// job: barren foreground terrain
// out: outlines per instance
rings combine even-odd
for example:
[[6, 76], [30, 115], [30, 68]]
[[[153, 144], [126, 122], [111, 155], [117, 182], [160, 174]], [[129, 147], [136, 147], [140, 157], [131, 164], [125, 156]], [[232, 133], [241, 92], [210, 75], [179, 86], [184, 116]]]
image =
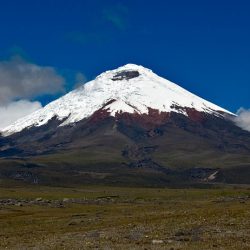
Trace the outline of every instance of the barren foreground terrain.
[[247, 187], [218, 187], [214, 189], [180, 189], [140, 188], [91, 186], [71, 188], [34, 186], [27, 186], [7, 185], [2, 182], [0, 192], [0, 249], [167, 249], [171, 250], [178, 249], [241, 249], [250, 249], [250, 191]]

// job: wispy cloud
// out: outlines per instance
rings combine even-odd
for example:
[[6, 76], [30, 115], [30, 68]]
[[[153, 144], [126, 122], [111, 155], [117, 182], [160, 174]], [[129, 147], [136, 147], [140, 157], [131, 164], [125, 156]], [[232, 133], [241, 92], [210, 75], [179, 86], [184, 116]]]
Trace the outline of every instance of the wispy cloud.
[[237, 117], [234, 118], [234, 122], [237, 123], [235, 124], [245, 130], [250, 131], [250, 109], [248, 109], [240, 108], [237, 113]]
[[53, 67], [47, 67], [37, 65], [26, 61], [20, 57], [14, 57], [7, 61], [0, 61], [0, 104], [7, 103], [14, 100], [21, 99], [32, 98], [39, 95], [46, 94], [53, 94], [64, 91], [64, 85], [65, 81], [63, 77], [59, 75]]
[[40, 102], [34, 101], [29, 101], [34, 98], [46, 94], [56, 94], [64, 91], [64, 87], [65, 81], [63, 77], [57, 73], [53, 67], [45, 66], [40, 66], [36, 64], [28, 62], [19, 56], [15, 56], [8, 60], [0, 61], [0, 129], [1, 129], [23, 116], [31, 113], [40, 108], [42, 108]]
[[128, 21], [128, 16], [129, 10], [126, 5], [119, 3], [115, 4], [106, 6], [104, 9], [100, 10], [98, 22], [93, 22], [91, 30], [74, 30], [66, 33], [64, 38], [72, 42], [84, 45], [88, 43], [101, 43], [110, 41], [114, 38], [113, 29], [111, 31], [108, 27], [108, 25], [115, 28], [116, 32], [121, 32], [125, 31], [128, 27], [129, 22]]
[[86, 77], [83, 73], [79, 72], [78, 72], [75, 77], [75, 83], [74, 88], [77, 88], [81, 86], [85, 83], [87, 82], [87, 78]]
[[108, 7], [103, 10], [103, 13], [104, 19], [112, 23], [114, 26], [115, 27], [120, 30], [124, 30], [127, 27], [128, 23], [127, 14], [128, 16], [128, 8], [124, 5], [120, 3], [112, 6]]

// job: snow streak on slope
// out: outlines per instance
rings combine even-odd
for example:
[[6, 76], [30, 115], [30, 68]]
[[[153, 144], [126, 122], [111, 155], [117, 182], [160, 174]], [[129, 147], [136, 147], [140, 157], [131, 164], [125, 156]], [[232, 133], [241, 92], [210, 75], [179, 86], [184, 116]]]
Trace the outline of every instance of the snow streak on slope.
[[[52, 118], [56, 116], [58, 120], [63, 120], [60, 126], [62, 126], [77, 122], [92, 115], [97, 110], [101, 108], [111, 100], [116, 100], [104, 107], [109, 111], [112, 117], [118, 112], [139, 113], [137, 114], [148, 113], [148, 107], [159, 110], [159, 112], [174, 112], [186, 114], [185, 109], [180, 109], [177, 107], [192, 108], [202, 112], [212, 113], [219, 116], [219, 112], [232, 113], [197, 96], [189, 92], [177, 85], [167, 80], [156, 75], [152, 71], [141, 66], [132, 64], [128, 64], [115, 70], [108, 71], [100, 75], [94, 80], [87, 83], [77, 89], [54, 101], [43, 108], [19, 120], [2, 131], [4, 135], [9, 135], [21, 131], [25, 128], [44, 125]], [[121, 72], [139, 73], [139, 75], [135, 75], [130, 78], [123, 78], [119, 76]]]

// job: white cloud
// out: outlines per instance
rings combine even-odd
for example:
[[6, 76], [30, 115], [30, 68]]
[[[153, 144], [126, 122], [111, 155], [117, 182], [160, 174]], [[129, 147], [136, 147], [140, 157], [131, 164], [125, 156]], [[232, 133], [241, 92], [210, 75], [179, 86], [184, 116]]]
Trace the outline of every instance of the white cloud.
[[18, 119], [31, 113], [41, 108], [42, 107], [40, 102], [34, 101], [36, 102], [31, 102], [27, 100], [19, 100], [21, 101], [12, 102], [6, 105], [2, 106], [0, 106], [0, 121], [1, 119], [0, 126], [0, 130], [6, 127], [14, 122]]
[[237, 123], [235, 124], [245, 130], [250, 131], [250, 109], [248, 109], [240, 108], [237, 112], [237, 117], [234, 118], [234, 122]]
[[26, 61], [20, 57], [14, 57], [7, 61], [0, 61], [0, 105], [7, 104], [18, 99], [26, 99], [33, 98], [40, 95], [47, 94], [53, 94], [61, 92], [64, 90], [64, 85], [65, 81], [63, 77], [59, 75], [53, 67], [44, 66], [40, 66]]
[[47, 94], [56, 94], [64, 91], [64, 87], [65, 81], [63, 77], [57, 73], [53, 67], [45, 66], [41, 66], [28, 62], [19, 56], [17, 56], [5, 61], [0, 61], [0, 130], [14, 122], [18, 119], [35, 111], [42, 107], [41, 103], [37, 101], [32, 101], [28, 100], [33, 98]]

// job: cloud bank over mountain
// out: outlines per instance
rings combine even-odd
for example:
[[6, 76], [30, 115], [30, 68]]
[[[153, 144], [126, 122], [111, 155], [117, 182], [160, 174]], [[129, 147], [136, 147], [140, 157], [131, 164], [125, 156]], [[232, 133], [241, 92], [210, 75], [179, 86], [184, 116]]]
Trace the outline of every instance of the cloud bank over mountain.
[[43, 66], [28, 62], [19, 56], [15, 56], [8, 60], [0, 61], [0, 115], [1, 119], [0, 126], [0, 130], [19, 118], [29, 114], [42, 107], [41, 103], [37, 101], [33, 101], [33, 98], [43, 95], [51, 95], [63, 92], [64, 90], [65, 79], [60, 75], [56, 71], [53, 67]]
[[248, 109], [240, 108], [237, 113], [238, 116], [234, 119], [235, 123], [240, 127], [245, 130], [250, 131], [250, 109]]
[[26, 100], [19, 100], [21, 101], [12, 102], [6, 105], [2, 106], [0, 106], [0, 115], [1, 119], [0, 126], [0, 130], [4, 128], [18, 119], [31, 113], [41, 108], [43, 106], [40, 104], [41, 103], [36, 101], [34, 102]]

